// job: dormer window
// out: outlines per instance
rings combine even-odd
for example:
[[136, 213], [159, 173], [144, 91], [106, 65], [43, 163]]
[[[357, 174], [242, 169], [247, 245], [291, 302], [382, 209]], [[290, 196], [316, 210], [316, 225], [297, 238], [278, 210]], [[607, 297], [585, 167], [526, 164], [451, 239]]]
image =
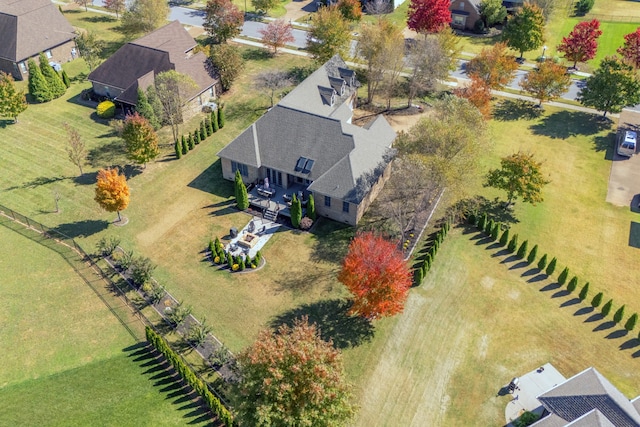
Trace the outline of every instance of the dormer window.
[[346, 82], [343, 81], [343, 84], [341, 85], [340, 94], [342, 96], [345, 94]]
[[331, 96], [330, 101], [330, 105], [333, 106], [334, 106], [335, 102], [336, 94], [336, 92], [334, 91]]

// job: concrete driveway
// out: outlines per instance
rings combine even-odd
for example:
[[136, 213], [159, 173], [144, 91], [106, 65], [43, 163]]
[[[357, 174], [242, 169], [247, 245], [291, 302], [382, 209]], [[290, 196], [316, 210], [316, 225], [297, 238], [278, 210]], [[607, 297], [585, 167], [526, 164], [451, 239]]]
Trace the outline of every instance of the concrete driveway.
[[[624, 206], [631, 207], [632, 202], [636, 205], [632, 208], [638, 211], [638, 201], [640, 193], [640, 155], [636, 146], [636, 154], [630, 158], [618, 155], [615, 148], [614, 151], [606, 201], [617, 206]], [[638, 131], [640, 124], [640, 115], [637, 111], [626, 109], [620, 114], [619, 128], [616, 138], [616, 149], [620, 138], [624, 131], [629, 129]]]

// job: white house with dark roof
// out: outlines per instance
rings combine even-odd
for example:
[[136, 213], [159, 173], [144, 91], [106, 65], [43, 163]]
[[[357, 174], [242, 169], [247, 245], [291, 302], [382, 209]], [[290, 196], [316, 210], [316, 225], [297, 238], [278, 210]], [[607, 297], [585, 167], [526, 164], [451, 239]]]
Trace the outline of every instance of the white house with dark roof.
[[565, 426], [578, 427], [640, 427], [640, 396], [630, 401], [614, 386], [594, 368], [588, 368], [554, 387], [537, 397], [544, 409], [542, 418], [531, 426], [535, 427], [561, 427]]
[[261, 192], [271, 199], [267, 205], [258, 198], [250, 198], [250, 203], [270, 210], [284, 208], [274, 213], [288, 215], [284, 201], [295, 192], [313, 193], [317, 214], [355, 226], [388, 177], [389, 169], [388, 154], [397, 135], [382, 115], [363, 127], [351, 124], [358, 83], [355, 72], [349, 69], [339, 56], [335, 56], [308, 77], [278, 103], [218, 153], [224, 178], [233, 180], [237, 169], [246, 183], [261, 186], [267, 181], [272, 192]]
[[197, 43], [184, 28], [180, 22], [176, 20], [134, 41], [125, 44], [103, 63], [89, 74], [88, 79], [91, 83], [96, 94], [130, 106], [136, 106], [138, 88], [143, 90], [154, 84], [156, 75], [165, 71], [173, 70], [191, 77], [196, 84], [191, 93], [185, 95], [195, 109], [216, 95], [216, 86], [220, 83], [208, 59], [202, 52], [194, 52]]
[[63, 63], [71, 60], [77, 56], [74, 39], [75, 35], [75, 30], [58, 9], [50, 0], [0, 0], [0, 71], [12, 75], [15, 80], [22, 80], [28, 78], [27, 60], [32, 59], [37, 60], [39, 53], [44, 53], [45, 57], [51, 62]]

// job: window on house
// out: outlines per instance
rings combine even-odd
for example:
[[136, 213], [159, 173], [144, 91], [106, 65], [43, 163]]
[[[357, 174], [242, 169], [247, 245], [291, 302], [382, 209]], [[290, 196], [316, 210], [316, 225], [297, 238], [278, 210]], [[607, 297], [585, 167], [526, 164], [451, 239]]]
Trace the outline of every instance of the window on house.
[[232, 173], [234, 173], [238, 170], [242, 176], [248, 176], [248, 166], [244, 164], [237, 162], [232, 161]]
[[327, 196], [325, 196], [324, 199], [324, 204], [326, 207], [330, 207], [331, 205], [331, 197]]
[[23, 72], [21, 73], [25, 73], [27, 72], [27, 68], [24, 62], [20, 62], [19, 64], [20, 70]]
[[460, 2], [459, 4], [459, 8], [460, 10], [464, 10], [465, 6], [465, 3], [464, 2]]
[[342, 208], [343, 212], [348, 213], [349, 211], [349, 204], [350, 206], [349, 202], [343, 201], [343, 206]]
[[45, 53], [46, 57], [49, 59], [53, 58], [52, 57], [52, 55], [51, 50], [47, 50]]
[[452, 15], [452, 24], [456, 26], [463, 27], [465, 26], [466, 22], [466, 18], [465, 16], [457, 15], [453, 14], [455, 15]]

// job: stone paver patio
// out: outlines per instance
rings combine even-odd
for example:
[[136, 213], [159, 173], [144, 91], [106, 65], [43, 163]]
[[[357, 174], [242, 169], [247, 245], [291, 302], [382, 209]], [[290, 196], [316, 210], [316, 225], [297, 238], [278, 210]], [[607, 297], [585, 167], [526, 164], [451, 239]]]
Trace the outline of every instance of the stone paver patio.
[[507, 405], [505, 411], [505, 418], [508, 425], [526, 411], [541, 413], [541, 404], [536, 397], [541, 395], [553, 387], [567, 380], [558, 370], [549, 363], [548, 363], [518, 378], [518, 388], [512, 393], [512, 399]]
[[[254, 216], [251, 221], [244, 226], [243, 229], [238, 231], [238, 236], [234, 238], [224, 247], [227, 252], [231, 246], [239, 246], [238, 243], [243, 237], [249, 233], [249, 228], [252, 221], [254, 226], [253, 234], [258, 237], [258, 241], [253, 245], [249, 251], [248, 256], [252, 258], [256, 255], [257, 251], [261, 249], [271, 237], [279, 228], [280, 224], [273, 222]], [[233, 251], [232, 254], [237, 255]]]

